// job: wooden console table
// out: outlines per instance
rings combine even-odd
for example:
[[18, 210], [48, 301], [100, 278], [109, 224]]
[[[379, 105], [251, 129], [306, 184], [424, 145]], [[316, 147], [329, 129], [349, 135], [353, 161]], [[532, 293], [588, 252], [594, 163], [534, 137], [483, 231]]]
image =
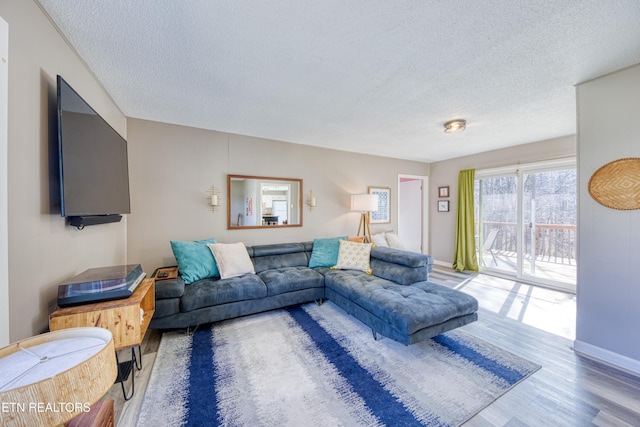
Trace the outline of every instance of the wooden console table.
[[[140, 346], [155, 310], [155, 282], [153, 278], [147, 278], [142, 281], [129, 298], [60, 308], [51, 313], [49, 320], [49, 326], [51, 331], [74, 327], [89, 326], [96, 326], [106, 328], [112, 332], [116, 354], [118, 350], [131, 349], [132, 355], [130, 361], [118, 362], [119, 368], [117, 382], [121, 382], [126, 401], [132, 397], [134, 390], [133, 376], [131, 396], [127, 397], [124, 390], [124, 383], [135, 365], [139, 371], [142, 367], [142, 357]], [[139, 360], [135, 353], [135, 346], [138, 346]]]

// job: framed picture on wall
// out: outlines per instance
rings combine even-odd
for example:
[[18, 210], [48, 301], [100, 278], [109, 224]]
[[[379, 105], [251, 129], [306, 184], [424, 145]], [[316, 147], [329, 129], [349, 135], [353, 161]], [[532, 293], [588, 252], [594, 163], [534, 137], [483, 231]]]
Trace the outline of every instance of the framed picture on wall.
[[439, 193], [439, 197], [444, 198], [449, 197], [449, 186], [441, 186], [443, 187], [438, 187]]
[[370, 212], [370, 223], [390, 223], [390, 205], [391, 201], [390, 192], [390, 188], [386, 187], [369, 187], [368, 190], [369, 194], [374, 194], [378, 196], [378, 210]]
[[449, 201], [447, 200], [439, 200], [438, 203], [438, 212], [449, 212]]

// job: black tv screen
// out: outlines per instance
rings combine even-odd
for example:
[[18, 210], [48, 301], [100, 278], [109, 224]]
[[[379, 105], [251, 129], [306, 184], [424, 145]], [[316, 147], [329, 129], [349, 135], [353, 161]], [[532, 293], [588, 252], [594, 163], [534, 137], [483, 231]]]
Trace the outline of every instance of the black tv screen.
[[109, 216], [130, 213], [130, 204], [127, 147], [127, 141], [92, 109], [61, 76], [57, 76], [58, 128], [58, 138], [61, 196], [61, 213], [63, 217]]

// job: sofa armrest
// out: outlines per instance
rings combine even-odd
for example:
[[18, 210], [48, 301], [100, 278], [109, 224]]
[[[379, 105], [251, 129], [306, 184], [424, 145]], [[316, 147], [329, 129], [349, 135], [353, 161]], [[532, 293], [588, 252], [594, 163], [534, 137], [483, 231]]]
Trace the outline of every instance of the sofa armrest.
[[184, 294], [185, 288], [185, 284], [183, 279], [179, 276], [174, 279], [155, 281], [155, 296], [156, 300], [162, 299], [179, 298]]
[[435, 260], [429, 255], [386, 247], [374, 247], [371, 251], [371, 258], [375, 258], [387, 262], [413, 268], [418, 267], [427, 266], [429, 273], [432, 269], [432, 266]]
[[431, 271], [434, 260], [431, 256], [414, 252], [407, 251], [384, 247], [377, 247], [372, 249], [371, 254], [371, 266], [373, 275], [404, 285], [409, 285], [418, 282], [428, 280], [428, 276]]

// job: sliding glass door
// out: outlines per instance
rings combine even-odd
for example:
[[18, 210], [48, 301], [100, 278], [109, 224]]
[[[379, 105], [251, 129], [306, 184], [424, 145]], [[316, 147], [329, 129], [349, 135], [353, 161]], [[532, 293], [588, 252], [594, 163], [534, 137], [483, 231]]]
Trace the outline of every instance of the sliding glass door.
[[574, 160], [559, 161], [515, 166], [511, 168], [477, 171], [475, 188], [477, 245], [480, 269], [575, 292], [577, 261], [576, 249], [577, 245], [577, 178]]
[[476, 179], [475, 186], [475, 211], [479, 267], [515, 275], [518, 270], [518, 240], [517, 236], [518, 212], [518, 181], [516, 175], [506, 175], [497, 177], [489, 177], [482, 179]]
[[523, 173], [523, 254], [523, 276], [528, 276], [546, 281], [552, 281], [575, 284], [576, 280], [577, 199], [576, 194], [576, 169], [565, 169], [552, 171]]

